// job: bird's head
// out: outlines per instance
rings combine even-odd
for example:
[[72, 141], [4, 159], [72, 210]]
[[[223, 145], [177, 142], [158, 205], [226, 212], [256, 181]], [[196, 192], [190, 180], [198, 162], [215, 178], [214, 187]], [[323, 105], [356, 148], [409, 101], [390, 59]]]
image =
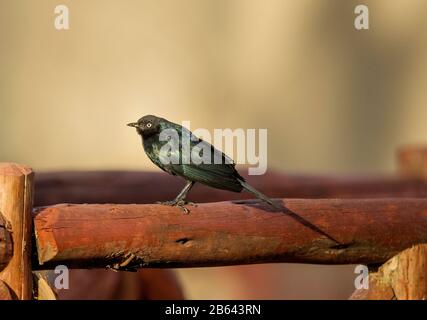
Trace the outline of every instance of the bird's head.
[[162, 119], [152, 115], [147, 115], [137, 120], [139, 121], [127, 124], [128, 126], [136, 128], [137, 131], [141, 136], [146, 137], [153, 135], [160, 132], [160, 123]]

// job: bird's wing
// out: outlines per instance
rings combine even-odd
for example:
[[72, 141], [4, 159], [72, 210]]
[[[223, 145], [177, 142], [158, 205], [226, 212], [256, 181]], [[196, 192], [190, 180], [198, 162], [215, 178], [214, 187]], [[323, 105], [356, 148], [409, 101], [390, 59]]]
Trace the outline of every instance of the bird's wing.
[[[191, 152], [185, 152], [185, 146], [181, 144], [181, 159], [180, 164], [171, 164], [171, 169], [179, 175], [183, 176], [189, 180], [199, 182], [215, 188], [223, 189], [238, 192], [242, 191], [242, 186], [239, 180], [244, 181], [235, 168], [235, 164], [233, 160], [210, 144], [195, 136], [191, 137], [192, 133], [187, 129], [183, 128], [181, 142], [190, 141], [190, 148]], [[184, 139], [190, 137], [189, 141]]]
[[183, 176], [189, 180], [201, 183], [215, 188], [238, 192], [240, 192], [243, 188], [236, 174], [237, 172], [234, 168], [231, 170], [227, 168], [226, 170], [218, 170], [219, 167], [224, 168], [225, 165], [213, 164], [200, 164], [198, 165], [181, 165], [183, 172]]

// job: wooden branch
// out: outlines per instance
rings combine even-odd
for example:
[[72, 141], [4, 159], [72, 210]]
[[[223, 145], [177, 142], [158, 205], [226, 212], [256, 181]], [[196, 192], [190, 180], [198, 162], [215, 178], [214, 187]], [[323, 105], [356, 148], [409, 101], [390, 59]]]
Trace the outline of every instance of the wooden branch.
[[[157, 201], [171, 200], [176, 196], [185, 183], [182, 179], [171, 176], [163, 172], [134, 172], [118, 171], [100, 172], [66, 172], [38, 173], [36, 177], [36, 185], [35, 206], [45, 206], [60, 203], [115, 203], [119, 204], [134, 203], [153, 203]], [[346, 177], [298, 175], [293, 175], [271, 172], [261, 176], [246, 176], [249, 183], [253, 186], [269, 196], [275, 198], [374, 198], [403, 197], [427, 197], [427, 182], [419, 179], [402, 177], [350, 176]], [[251, 194], [223, 191], [196, 184], [189, 194], [189, 200], [197, 202], [213, 202], [252, 198]]]
[[427, 241], [427, 199], [391, 199], [351, 200], [325, 199], [321, 200], [285, 199], [282, 212], [273, 211], [269, 206], [256, 201], [240, 201], [202, 204], [191, 208], [190, 214], [186, 215], [177, 208], [160, 205], [60, 205], [39, 209], [35, 216], [35, 229], [39, 263], [35, 268], [52, 268], [59, 264], [63, 264], [71, 268], [108, 267], [119, 269], [129, 269], [141, 267], [185, 267], [231, 265], [255, 263], [288, 262], [330, 264], [377, 263], [384, 262], [399, 252], [413, 245]]
[[25, 166], [8, 163], [0, 163], [0, 210], [7, 221], [10, 225], [12, 231], [13, 251], [13, 256], [7, 266], [0, 274], [0, 279], [7, 284], [14, 293], [18, 299], [30, 299], [32, 295], [31, 253], [32, 208], [33, 180], [33, 173], [31, 169]]

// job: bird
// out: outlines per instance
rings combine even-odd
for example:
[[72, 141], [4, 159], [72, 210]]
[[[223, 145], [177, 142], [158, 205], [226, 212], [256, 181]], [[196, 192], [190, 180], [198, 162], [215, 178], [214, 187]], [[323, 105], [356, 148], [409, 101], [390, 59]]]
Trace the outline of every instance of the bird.
[[[199, 138], [186, 128], [178, 124], [169, 121], [163, 118], [152, 115], [145, 115], [136, 122], [127, 123], [127, 126], [135, 128], [139, 136], [141, 137], [144, 150], [149, 159], [157, 166], [164, 171], [174, 176], [178, 176], [183, 178], [187, 181], [184, 187], [172, 201], [157, 202], [161, 204], [179, 207], [185, 213], [189, 213], [189, 209], [184, 205], [195, 205], [185, 200], [189, 192], [195, 183], [201, 183], [210, 187], [235, 192], [241, 192], [245, 190], [276, 209], [281, 211], [281, 207], [266, 196], [248, 184], [242, 176], [236, 170], [234, 161], [222, 152], [207, 142]], [[162, 138], [162, 132], [177, 132], [176, 139], [170, 139], [171, 135], [167, 135], [169, 139]], [[195, 150], [199, 156], [212, 161], [195, 161], [193, 156]], [[190, 152], [184, 152], [185, 146], [183, 143], [185, 137], [189, 142]], [[169, 148], [165, 154], [162, 148], [168, 143], [170, 144]], [[205, 155], [206, 150], [210, 151]]]

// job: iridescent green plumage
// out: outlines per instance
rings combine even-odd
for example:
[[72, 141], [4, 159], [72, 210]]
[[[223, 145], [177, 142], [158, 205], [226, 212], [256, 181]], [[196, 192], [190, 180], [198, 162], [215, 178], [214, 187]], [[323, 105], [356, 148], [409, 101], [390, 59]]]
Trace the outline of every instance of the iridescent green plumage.
[[[149, 115], [141, 118], [138, 122], [129, 124], [129, 126], [136, 127], [138, 132], [141, 136], [145, 152], [152, 162], [162, 169], [170, 174], [183, 177], [188, 181], [187, 185], [174, 201], [168, 203], [175, 205], [184, 201], [186, 195], [196, 181], [214, 188], [238, 192], [245, 190], [253, 194], [262, 200], [279, 209], [270, 199], [247, 184], [235, 168], [235, 164], [231, 159], [208, 143], [195, 136], [187, 129], [179, 125], [162, 118]], [[170, 148], [166, 158], [172, 158], [179, 159], [176, 163], [164, 161], [166, 157], [163, 151], [166, 144], [171, 145], [171, 141], [165, 139], [162, 142], [161, 133], [172, 129], [178, 134], [179, 140], [173, 142], [177, 144], [175, 148]], [[202, 158], [211, 161], [196, 162], [190, 152], [198, 151]], [[186, 152], [186, 146], [189, 147], [189, 152]]]

